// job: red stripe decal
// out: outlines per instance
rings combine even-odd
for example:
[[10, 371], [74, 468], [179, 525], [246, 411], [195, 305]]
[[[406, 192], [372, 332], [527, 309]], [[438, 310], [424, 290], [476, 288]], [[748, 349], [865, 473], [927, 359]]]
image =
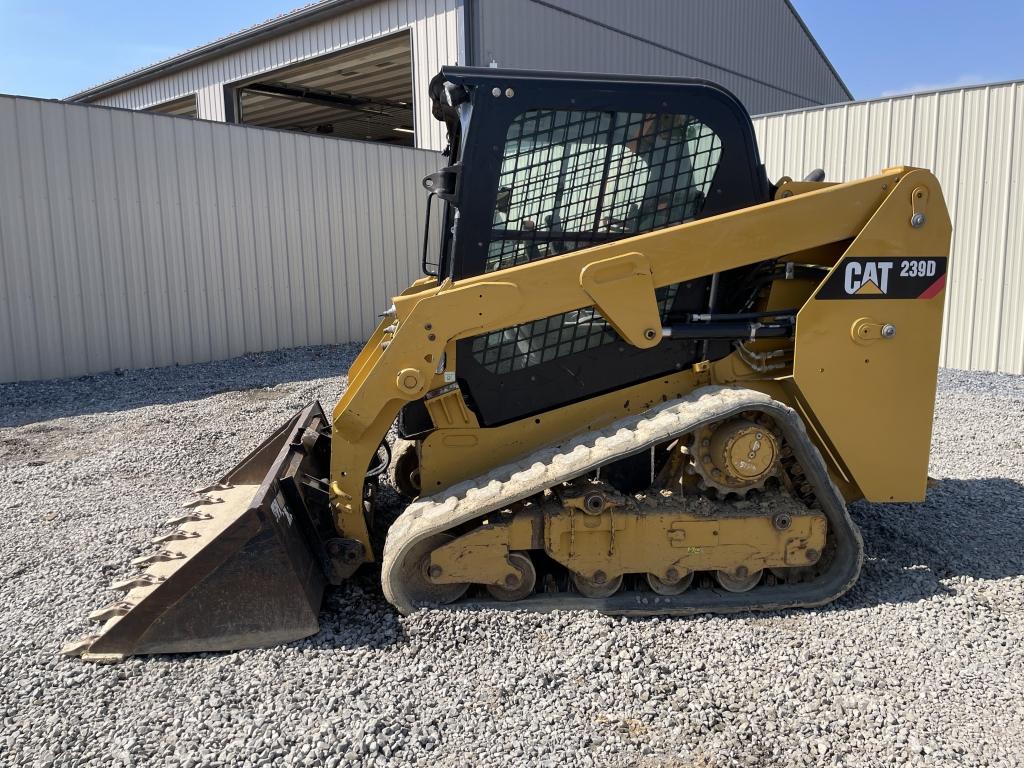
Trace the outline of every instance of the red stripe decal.
[[943, 274], [933, 284], [920, 294], [919, 299], [931, 299], [944, 289], [947, 275]]

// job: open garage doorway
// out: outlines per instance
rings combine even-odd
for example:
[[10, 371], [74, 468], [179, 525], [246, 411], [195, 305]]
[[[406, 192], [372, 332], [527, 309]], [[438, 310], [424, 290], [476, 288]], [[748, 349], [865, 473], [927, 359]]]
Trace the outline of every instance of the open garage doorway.
[[198, 109], [196, 95], [192, 94], [187, 96], [152, 106], [143, 111], [175, 116], [196, 118], [198, 115]]
[[272, 71], [234, 86], [238, 122], [249, 125], [291, 130], [341, 138], [376, 141], [396, 145], [414, 146], [413, 89], [411, 33], [403, 32], [376, 41]]

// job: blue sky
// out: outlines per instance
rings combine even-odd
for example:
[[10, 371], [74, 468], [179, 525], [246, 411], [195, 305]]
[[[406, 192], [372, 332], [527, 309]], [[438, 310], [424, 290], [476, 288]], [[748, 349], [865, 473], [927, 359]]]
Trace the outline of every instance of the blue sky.
[[[244, 3], [179, 0], [173, 3], [118, 0], [74, 1], [0, 0], [0, 92], [59, 98], [299, 6], [302, 0], [248, 0]], [[1024, 78], [1024, 57], [1018, 35], [1024, 26], [1024, 4], [1018, 0], [842, 0], [795, 0], [795, 5], [856, 98], [973, 83]]]
[[911, 91], [1014, 79], [1024, 79], [1024, 58], [1020, 38], [1024, 22], [1024, 4], [1019, 0], [829, 0], [794, 0], [795, 6], [836, 69], [856, 98], [867, 98]]

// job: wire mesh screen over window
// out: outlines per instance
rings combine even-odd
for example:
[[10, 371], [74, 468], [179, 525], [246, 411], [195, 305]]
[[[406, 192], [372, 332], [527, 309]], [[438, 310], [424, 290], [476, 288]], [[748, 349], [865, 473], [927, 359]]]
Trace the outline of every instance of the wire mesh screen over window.
[[[485, 270], [490, 272], [695, 219], [701, 211], [721, 154], [721, 140], [709, 127], [686, 115], [587, 111], [534, 110], [522, 114], [509, 126]], [[474, 338], [472, 346], [475, 359], [492, 373], [508, 373], [616, 341], [617, 335], [595, 309], [586, 309], [551, 317]], [[658, 290], [663, 319], [675, 296], [676, 285]]]
[[485, 270], [491, 272], [602, 242], [692, 220], [700, 212], [721, 153], [721, 140], [707, 126], [685, 115], [575, 111], [533, 110], [520, 115], [510, 126], [506, 140], [495, 213]]

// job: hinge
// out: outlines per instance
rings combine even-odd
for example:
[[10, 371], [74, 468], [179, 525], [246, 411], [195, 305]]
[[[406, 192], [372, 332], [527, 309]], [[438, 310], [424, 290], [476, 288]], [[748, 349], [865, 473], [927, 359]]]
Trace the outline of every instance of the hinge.
[[448, 202], [454, 202], [457, 194], [462, 165], [453, 165], [445, 167], [434, 173], [430, 174], [423, 178], [422, 183], [423, 187], [429, 192], [436, 194], [439, 198]]

